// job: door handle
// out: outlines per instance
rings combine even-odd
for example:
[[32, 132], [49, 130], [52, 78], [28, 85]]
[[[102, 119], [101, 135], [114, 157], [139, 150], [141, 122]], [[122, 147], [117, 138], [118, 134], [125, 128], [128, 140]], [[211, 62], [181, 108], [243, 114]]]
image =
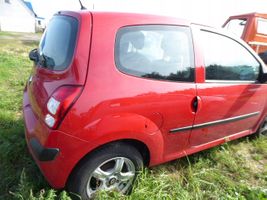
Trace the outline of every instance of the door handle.
[[199, 96], [195, 96], [192, 100], [191, 107], [193, 113], [195, 113], [199, 111], [201, 104], [201, 98]]

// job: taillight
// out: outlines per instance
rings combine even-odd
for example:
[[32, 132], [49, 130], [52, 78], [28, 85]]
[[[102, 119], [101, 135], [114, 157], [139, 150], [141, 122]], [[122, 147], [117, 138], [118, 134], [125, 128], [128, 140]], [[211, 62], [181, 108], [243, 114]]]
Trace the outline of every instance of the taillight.
[[66, 114], [69, 109], [77, 99], [82, 91], [82, 87], [80, 86], [62, 86], [55, 91], [49, 99], [47, 103], [46, 108], [47, 113], [45, 116], [45, 122], [50, 128], [55, 129], [56, 129]]

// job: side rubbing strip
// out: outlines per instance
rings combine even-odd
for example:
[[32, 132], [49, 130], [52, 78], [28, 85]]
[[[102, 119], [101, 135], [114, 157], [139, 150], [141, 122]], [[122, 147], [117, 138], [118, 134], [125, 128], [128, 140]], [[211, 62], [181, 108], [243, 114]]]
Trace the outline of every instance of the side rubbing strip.
[[186, 126], [188, 127], [184, 127], [172, 129], [168, 132], [172, 133], [176, 132], [189, 130], [193, 128], [193, 126]]
[[198, 124], [191, 126], [184, 127], [172, 129], [168, 132], [172, 133], [188, 130], [192, 129], [201, 128], [209, 126], [221, 124], [235, 121], [241, 120], [258, 115], [261, 113], [259, 111], [257, 112], [247, 114], [234, 117], [214, 121], [200, 124]]

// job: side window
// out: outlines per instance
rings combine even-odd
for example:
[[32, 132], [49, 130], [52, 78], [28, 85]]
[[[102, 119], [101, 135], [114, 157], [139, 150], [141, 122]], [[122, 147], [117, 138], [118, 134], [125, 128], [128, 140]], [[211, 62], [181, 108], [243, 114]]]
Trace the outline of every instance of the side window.
[[204, 53], [204, 58], [206, 70], [206, 80], [246, 81], [254, 81], [258, 79], [260, 68], [260, 64], [246, 48], [239, 43], [225, 36], [205, 31], [201, 31], [202, 45]]
[[180, 81], [194, 81], [194, 68], [193, 51], [191, 35], [189, 27], [170, 26], [162, 25], [149, 25], [145, 26], [134, 26], [121, 28], [118, 32], [116, 37], [115, 52], [115, 60], [117, 68], [121, 71], [127, 74], [139, 77], [161, 80]]

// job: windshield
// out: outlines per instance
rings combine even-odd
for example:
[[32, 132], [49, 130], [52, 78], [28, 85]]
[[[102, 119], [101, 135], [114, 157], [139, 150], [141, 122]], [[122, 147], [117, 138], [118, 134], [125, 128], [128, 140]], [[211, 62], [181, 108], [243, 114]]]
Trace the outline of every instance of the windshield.
[[227, 23], [225, 27], [226, 29], [234, 34], [239, 37], [243, 37], [242, 36], [247, 20], [245, 19], [233, 19], [231, 20]]
[[51, 20], [42, 38], [39, 47], [40, 58], [41, 57], [43, 61], [42, 67], [43, 66], [53, 70], [63, 70], [67, 68], [71, 63], [74, 51], [78, 26], [78, 22], [75, 18], [67, 16], [63, 16], [55, 15]]

